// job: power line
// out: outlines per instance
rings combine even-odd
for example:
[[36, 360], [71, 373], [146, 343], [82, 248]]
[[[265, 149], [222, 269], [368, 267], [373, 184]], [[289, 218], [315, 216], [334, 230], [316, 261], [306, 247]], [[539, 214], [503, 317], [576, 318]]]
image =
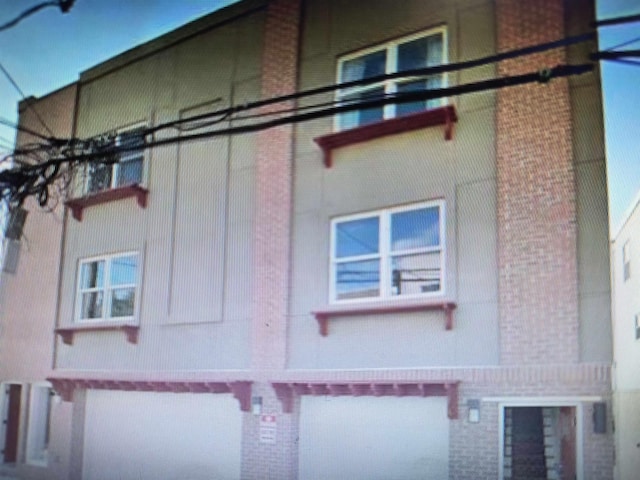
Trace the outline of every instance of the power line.
[[519, 57], [588, 41], [596, 38], [596, 34], [593, 32], [584, 34], [504, 52], [471, 60], [460, 62], [403, 71], [382, 75], [305, 90], [277, 97], [257, 101], [238, 106], [234, 106], [214, 112], [207, 113], [158, 125], [145, 130], [146, 133], [150, 133], [177, 125], [184, 122], [202, 120], [215, 116], [237, 113], [241, 111], [259, 108], [270, 105], [336, 91], [337, 90], [383, 82], [394, 79], [418, 76], [427, 76], [464, 70]]
[[51, 139], [37, 132], [36, 131], [15, 123], [5, 118], [0, 117], [0, 124], [7, 126], [16, 130], [24, 132], [37, 137], [43, 140], [47, 141], [51, 140]]
[[610, 51], [614, 50], [630, 45], [639, 41], [640, 41], [640, 36], [639, 36], [624, 42], [611, 47], [605, 50], [606, 51]]
[[636, 14], [632, 15], [620, 17], [617, 17], [609, 19], [599, 20], [591, 23], [591, 27], [598, 27], [611, 26], [626, 23], [631, 23], [640, 21], [640, 14]]
[[0, 26], [0, 31], [8, 29], [16, 25], [21, 21], [41, 10], [48, 7], [59, 7], [63, 13], [67, 13], [75, 1], [71, 0], [59, 0], [57, 1], [50, 1], [41, 3], [29, 8], [21, 13], [13, 19], [1, 25]]
[[49, 134], [53, 137], [55, 136], [51, 129], [47, 125], [34, 107], [21, 89], [17, 83], [6, 69], [0, 61], [0, 69], [9, 81], [22, 97], [22, 98], [26, 103], [28, 108], [32, 110], [36, 117], [39, 122]]

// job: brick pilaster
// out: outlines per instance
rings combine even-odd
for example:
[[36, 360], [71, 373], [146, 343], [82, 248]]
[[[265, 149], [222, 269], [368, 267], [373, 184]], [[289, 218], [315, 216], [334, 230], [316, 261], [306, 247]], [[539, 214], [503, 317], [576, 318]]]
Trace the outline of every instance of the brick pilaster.
[[[254, 226], [252, 366], [257, 369], [283, 369], [286, 361], [286, 326], [289, 280], [290, 224], [292, 193], [293, 125], [286, 125], [260, 132], [257, 138], [256, 193], [256, 218]], [[262, 75], [262, 98], [269, 98], [295, 92], [297, 83], [298, 53], [298, 42], [300, 18], [300, 0], [272, 0], [268, 5], [265, 29]], [[276, 109], [294, 106], [290, 101], [267, 108]]]
[[[573, 169], [569, 86], [566, 79], [555, 79], [547, 84], [532, 84], [500, 90], [497, 94], [496, 146], [497, 156], [499, 291], [501, 332], [501, 362], [505, 364], [536, 364], [578, 362], [578, 315], [575, 174]], [[562, 38], [565, 34], [563, 1], [559, 0], [539, 0], [528, 2], [516, 0], [498, 0], [496, 6], [498, 48], [502, 51]], [[565, 61], [565, 49], [557, 50], [511, 60], [500, 64], [499, 75], [512, 75], [554, 66]]]

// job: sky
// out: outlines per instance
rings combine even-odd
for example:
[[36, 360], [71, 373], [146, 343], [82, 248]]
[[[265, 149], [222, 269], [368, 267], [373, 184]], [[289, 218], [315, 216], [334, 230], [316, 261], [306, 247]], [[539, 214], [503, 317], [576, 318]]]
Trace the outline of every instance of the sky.
[[[192, 20], [234, 2], [229, 0], [76, 0], [70, 12], [64, 15], [58, 8], [46, 8], [25, 19], [11, 29], [0, 32], [0, 62], [26, 95], [43, 96], [78, 79], [79, 73], [130, 48], [159, 36]], [[615, 234], [626, 212], [640, 191], [640, 65], [626, 65], [602, 61], [602, 74], [611, 232]], [[600, 50], [608, 48], [640, 36], [640, 22], [632, 24], [600, 28]], [[636, 0], [599, 0], [597, 6], [598, 18], [602, 19], [640, 13], [640, 2]], [[0, 117], [15, 122], [17, 117], [17, 103], [23, 98], [0, 72]], [[0, 25], [10, 20], [41, 0], [0, 1]], [[11, 149], [15, 139], [15, 130], [0, 126], [0, 153]], [[640, 40], [624, 48], [640, 49]]]

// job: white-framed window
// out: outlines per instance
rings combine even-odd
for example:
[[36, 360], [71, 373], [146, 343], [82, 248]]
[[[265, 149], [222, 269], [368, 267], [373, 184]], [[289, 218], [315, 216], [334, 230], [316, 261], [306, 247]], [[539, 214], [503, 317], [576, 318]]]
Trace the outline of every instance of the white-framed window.
[[332, 219], [331, 226], [330, 302], [341, 302], [440, 295], [444, 293], [445, 241], [445, 223], [444, 200], [438, 200], [346, 216]]
[[[391, 41], [383, 44], [343, 56], [338, 61], [337, 83], [361, 80], [382, 75], [440, 65], [447, 62], [447, 32], [444, 26]], [[337, 91], [337, 100], [344, 102], [355, 102], [382, 97], [387, 94], [442, 88], [446, 86], [446, 73], [425, 77], [409, 77], [396, 79], [343, 89]], [[433, 99], [431, 100], [400, 104], [392, 104], [344, 113], [336, 117], [335, 130], [344, 130], [398, 116], [405, 115], [440, 106], [445, 103], [445, 99]]]
[[138, 294], [139, 272], [139, 256], [137, 252], [128, 252], [84, 259], [79, 262], [77, 287], [77, 321], [124, 320], [134, 319], [136, 306], [136, 298]]
[[47, 466], [50, 432], [50, 421], [53, 391], [49, 383], [37, 383], [31, 385], [29, 401], [29, 410], [27, 437], [26, 462], [34, 465]]
[[144, 149], [145, 141], [143, 133], [145, 128], [144, 124], [117, 131], [113, 139], [113, 145], [116, 149], [120, 147], [133, 149], [118, 153], [107, 163], [100, 163], [96, 162], [87, 164], [83, 186], [83, 194], [91, 194], [110, 189], [129, 185], [142, 183], [144, 170]]
[[622, 250], [623, 264], [623, 278], [625, 282], [630, 278], [630, 246], [628, 240], [623, 246]]

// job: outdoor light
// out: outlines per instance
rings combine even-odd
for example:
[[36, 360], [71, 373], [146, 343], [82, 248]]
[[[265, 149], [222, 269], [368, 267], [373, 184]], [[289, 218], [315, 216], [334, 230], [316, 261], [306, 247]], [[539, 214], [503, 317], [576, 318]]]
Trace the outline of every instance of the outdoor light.
[[251, 411], [253, 415], [260, 415], [262, 411], [262, 397], [258, 396], [253, 396], [251, 399]]
[[468, 419], [469, 423], [479, 423], [480, 419], [480, 401], [477, 399], [471, 399], [466, 403], [469, 409], [468, 414]]

